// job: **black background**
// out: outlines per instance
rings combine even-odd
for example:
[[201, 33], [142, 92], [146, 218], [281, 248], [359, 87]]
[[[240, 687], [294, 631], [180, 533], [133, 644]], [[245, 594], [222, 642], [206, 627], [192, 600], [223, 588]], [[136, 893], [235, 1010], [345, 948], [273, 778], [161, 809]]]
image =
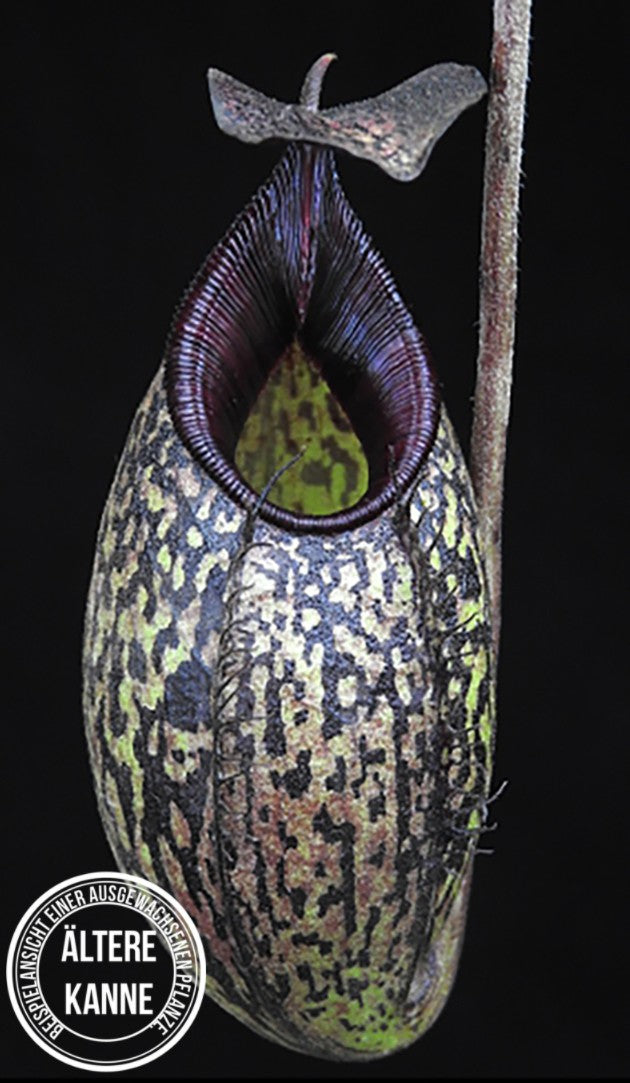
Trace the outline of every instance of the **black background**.
[[[367, 97], [440, 60], [472, 63], [487, 73], [491, 31], [490, 0], [428, 0], [385, 4], [205, 3], [22, 4], [4, 21], [3, 73], [10, 81], [3, 175], [10, 185], [3, 340], [6, 630], [3, 687], [5, 943], [23, 912], [39, 894], [67, 876], [114, 867], [97, 816], [84, 745], [80, 707], [80, 640], [83, 609], [98, 519], [131, 417], [157, 367], [173, 309], [195, 269], [278, 159], [278, 148], [237, 145], [215, 129], [207, 99], [205, 69], [215, 65], [282, 100], [296, 99], [305, 69], [324, 50], [340, 55], [326, 77], [323, 105]], [[507, 475], [504, 608], [496, 779], [511, 782], [496, 808], [495, 856], [478, 858], [461, 971], [446, 1009], [429, 1033], [410, 1050], [367, 1066], [337, 1066], [294, 1055], [253, 1035], [207, 999], [193, 1028], [171, 1053], [132, 1074], [136, 1077], [371, 1078], [622, 1075], [628, 1070], [627, 887], [628, 672], [623, 640], [627, 566], [626, 367], [627, 244], [623, 237], [628, 181], [621, 168], [627, 126], [621, 51], [629, 29], [629, 5], [540, 0], [535, 4], [522, 208], [517, 356]], [[463, 440], [467, 442], [476, 344], [477, 263], [485, 109], [482, 103], [462, 117], [439, 145], [420, 180], [399, 185], [365, 162], [345, 159], [339, 164], [346, 193], [380, 248], [435, 356], [447, 403]], [[85, 1075], [49, 1059], [22, 1031], [4, 997], [2, 1071], [23, 1078]]]

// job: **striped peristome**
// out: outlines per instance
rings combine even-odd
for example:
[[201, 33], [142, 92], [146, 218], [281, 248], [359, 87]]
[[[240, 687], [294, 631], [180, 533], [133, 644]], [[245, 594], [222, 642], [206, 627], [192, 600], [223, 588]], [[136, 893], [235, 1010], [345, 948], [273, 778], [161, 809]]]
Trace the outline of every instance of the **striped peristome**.
[[[462, 940], [473, 858], [484, 823], [490, 782], [494, 727], [493, 658], [484, 572], [471, 487], [463, 457], [436, 388], [428, 356], [389, 275], [341, 193], [330, 152], [306, 144], [290, 148], [287, 156], [201, 270], [176, 317], [163, 362], [133, 422], [101, 521], [86, 614], [84, 648], [84, 707], [91, 762], [102, 821], [120, 869], [156, 881], [181, 901], [199, 928], [207, 956], [208, 994], [255, 1031], [296, 1051], [332, 1059], [370, 1059], [408, 1046], [434, 1021], [451, 989]], [[301, 450], [292, 457], [291, 417], [303, 417], [337, 466], [301, 477]], [[341, 477], [364, 454], [364, 495], [339, 502], [332, 489], [315, 497], [311, 478]], [[367, 298], [368, 324], [347, 318]], [[297, 197], [290, 208], [281, 186], [292, 176]], [[266, 392], [269, 401], [256, 424], [246, 425]], [[275, 457], [263, 452], [262, 441], [276, 438]], [[269, 463], [280, 464], [276, 491]]]

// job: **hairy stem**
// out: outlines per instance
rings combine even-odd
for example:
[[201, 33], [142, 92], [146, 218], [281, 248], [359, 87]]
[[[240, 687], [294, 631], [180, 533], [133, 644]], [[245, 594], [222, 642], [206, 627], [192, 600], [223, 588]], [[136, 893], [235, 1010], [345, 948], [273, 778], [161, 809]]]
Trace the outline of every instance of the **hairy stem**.
[[481, 537], [488, 575], [496, 659], [499, 643], [501, 610], [501, 527], [506, 435], [509, 414], [515, 322], [519, 188], [528, 62], [531, 0], [494, 0], [494, 23], [486, 147], [481, 257], [480, 307], [480, 334], [471, 447], [471, 472], [479, 509]]

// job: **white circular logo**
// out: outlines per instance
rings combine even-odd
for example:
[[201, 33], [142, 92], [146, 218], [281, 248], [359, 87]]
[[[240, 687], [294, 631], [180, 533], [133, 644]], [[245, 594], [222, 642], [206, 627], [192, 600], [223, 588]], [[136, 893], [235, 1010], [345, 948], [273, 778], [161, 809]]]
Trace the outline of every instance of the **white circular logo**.
[[64, 1063], [90, 1070], [111, 1072], [140, 1066], [157, 1058], [180, 1040], [195, 1019], [204, 994], [206, 970], [204, 953], [196, 927], [182, 906], [167, 891], [144, 879], [120, 873], [105, 872], [74, 877], [59, 884], [41, 896], [27, 911], [13, 935], [7, 959], [7, 980], [11, 1001], [21, 1025], [41, 1048]]

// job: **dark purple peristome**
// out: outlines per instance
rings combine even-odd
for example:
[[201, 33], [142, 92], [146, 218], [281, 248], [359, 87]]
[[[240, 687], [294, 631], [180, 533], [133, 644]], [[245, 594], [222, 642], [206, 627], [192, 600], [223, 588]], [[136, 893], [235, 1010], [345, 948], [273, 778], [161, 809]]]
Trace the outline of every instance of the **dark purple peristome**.
[[[166, 370], [169, 405], [178, 433], [190, 452], [232, 497], [249, 510], [259, 505], [260, 516], [290, 530], [332, 532], [366, 522], [388, 507], [412, 484], [435, 438], [439, 405], [437, 385], [426, 347], [398, 293], [395, 282], [342, 192], [331, 150], [306, 143], [291, 144], [270, 177], [209, 256], [192, 283], [176, 315], [167, 346]], [[348, 416], [363, 446], [369, 467], [369, 487], [365, 496], [351, 508], [326, 516], [298, 515], [264, 500], [245, 482], [234, 464], [235, 448], [245, 422], [273, 366], [296, 336], [321, 369], [322, 374]]]

